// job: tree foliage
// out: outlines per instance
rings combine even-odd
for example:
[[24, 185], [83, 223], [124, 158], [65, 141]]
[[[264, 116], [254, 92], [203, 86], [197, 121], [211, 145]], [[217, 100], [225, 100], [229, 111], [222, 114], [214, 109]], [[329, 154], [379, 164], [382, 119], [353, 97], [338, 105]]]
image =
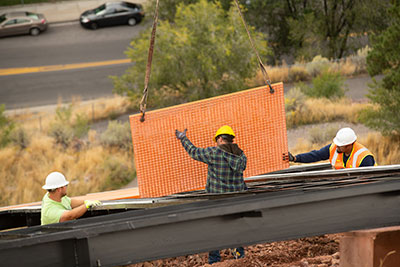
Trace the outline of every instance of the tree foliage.
[[396, 4], [393, 8], [390, 9], [391, 24], [382, 34], [373, 38], [372, 48], [367, 57], [367, 68], [370, 75], [373, 76], [383, 73], [384, 77], [381, 81], [374, 80], [370, 92], [368, 96], [371, 101], [377, 105], [377, 109], [369, 109], [363, 111], [361, 118], [368, 126], [380, 130], [383, 134], [390, 135], [400, 135], [400, 48], [400, 4]]
[[[160, 21], [157, 31], [149, 90], [149, 105], [160, 107], [190, 101], [211, 97], [244, 89], [246, 79], [253, 77], [256, 73], [258, 66], [244, 27], [236, 10], [232, 8], [227, 12], [218, 4], [201, 0], [194, 4], [186, 5], [180, 4], [177, 8], [173, 23], [168, 21]], [[114, 82], [114, 92], [130, 96], [132, 100], [138, 101], [141, 97], [144, 86], [150, 31], [144, 33], [137, 39], [133, 40], [126, 53], [135, 63], [120, 77], [112, 77]], [[252, 30], [252, 35], [262, 57], [269, 52], [266, 43], [263, 39], [263, 35]]]
[[[239, 0], [244, 9], [246, 20], [259, 31], [267, 34], [269, 43], [274, 52], [269, 60], [273, 63], [277, 60], [293, 56], [298, 59], [310, 60], [318, 54], [328, 58], [341, 58], [351, 54], [368, 43], [368, 34], [379, 32], [386, 28], [389, 22], [387, 12], [392, 0], [345, 0], [341, 1], [335, 0], [288, 0], [284, 1], [268, 0]], [[160, 4], [160, 15], [163, 19], [174, 20], [175, 6], [179, 3], [189, 4], [198, 2], [200, 0], [162, 0]], [[228, 10], [234, 0], [208, 0], [212, 2], [218, 1], [224, 10]], [[151, 0], [149, 6], [152, 13], [156, 0]]]
[[390, 0], [345, 0], [341, 1], [335, 0], [289, 0], [285, 1], [265, 0], [252, 0], [250, 1], [242, 0], [242, 3], [247, 3], [246, 8], [247, 8], [246, 17], [251, 24], [261, 31], [267, 34], [269, 42], [272, 46], [275, 59], [279, 59], [284, 55], [293, 54], [298, 58], [302, 58], [310, 61], [314, 56], [319, 55], [330, 58], [340, 58], [347, 55], [366, 44], [360, 42], [365, 33], [380, 31], [385, 28], [388, 22], [387, 17], [387, 8], [390, 4]]

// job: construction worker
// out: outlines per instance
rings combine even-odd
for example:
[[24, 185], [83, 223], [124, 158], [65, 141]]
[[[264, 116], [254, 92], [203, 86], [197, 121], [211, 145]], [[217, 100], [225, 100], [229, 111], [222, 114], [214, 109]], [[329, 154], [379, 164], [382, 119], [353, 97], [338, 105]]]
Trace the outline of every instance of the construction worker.
[[[196, 148], [186, 136], [187, 128], [182, 132], [176, 130], [175, 132], [176, 136], [181, 142], [183, 146], [191, 158], [207, 164], [208, 168], [207, 181], [205, 191], [209, 193], [220, 193], [241, 191], [248, 190], [243, 178], [243, 172], [246, 167], [247, 159], [245, 155], [238, 145], [233, 143], [235, 135], [231, 127], [225, 125], [218, 129], [213, 139], [217, 146], [205, 148]], [[217, 250], [209, 252], [209, 264], [212, 264], [221, 260], [220, 251]], [[240, 247], [232, 250], [232, 254], [237, 258], [241, 258], [244, 257], [244, 247]]]
[[371, 166], [377, 166], [373, 154], [365, 147], [356, 141], [357, 137], [354, 131], [350, 128], [342, 128], [337, 132], [336, 136], [333, 140], [333, 143], [326, 146], [318, 150], [314, 150], [310, 152], [296, 155], [294, 157], [289, 151], [289, 161], [304, 163], [310, 163], [328, 159], [334, 169], [353, 168]]
[[41, 225], [49, 224], [67, 221], [76, 219], [84, 215], [89, 208], [101, 205], [101, 202], [97, 200], [82, 200], [72, 199], [67, 196], [67, 187], [69, 183], [63, 174], [59, 172], [51, 172], [46, 178], [45, 185], [41, 187], [48, 191], [45, 195], [42, 200], [41, 217]]

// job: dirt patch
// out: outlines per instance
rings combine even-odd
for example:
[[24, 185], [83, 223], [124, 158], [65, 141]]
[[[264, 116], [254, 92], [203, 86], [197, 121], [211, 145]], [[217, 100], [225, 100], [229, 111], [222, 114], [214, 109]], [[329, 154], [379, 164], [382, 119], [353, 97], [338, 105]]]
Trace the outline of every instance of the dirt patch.
[[130, 265], [128, 267], [150, 267], [173, 266], [189, 266], [198, 267], [202, 266], [229, 267], [244, 267], [265, 266], [288, 267], [328, 267], [339, 266], [339, 242], [340, 234], [332, 234], [293, 240], [261, 244], [245, 247], [246, 257], [235, 260], [228, 249], [221, 251], [221, 262], [210, 265], [208, 263], [208, 254], [205, 253], [166, 259]]

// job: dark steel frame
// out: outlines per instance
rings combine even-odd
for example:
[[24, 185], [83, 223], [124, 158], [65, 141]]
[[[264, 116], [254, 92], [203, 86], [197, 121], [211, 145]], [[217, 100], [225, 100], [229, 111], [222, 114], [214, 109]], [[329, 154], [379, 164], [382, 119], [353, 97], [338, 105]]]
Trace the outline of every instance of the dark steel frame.
[[232, 197], [150, 209], [131, 211], [45, 226], [36, 226], [24, 229], [0, 233], [0, 253], [1, 265], [8, 266], [110, 266], [134, 263], [157, 259], [204, 252], [211, 250], [283, 240], [287, 240], [316, 235], [362, 229], [400, 225], [400, 176], [392, 176], [388, 179], [384, 178], [355, 186], [346, 186], [321, 190], [293, 190], [240, 195]]

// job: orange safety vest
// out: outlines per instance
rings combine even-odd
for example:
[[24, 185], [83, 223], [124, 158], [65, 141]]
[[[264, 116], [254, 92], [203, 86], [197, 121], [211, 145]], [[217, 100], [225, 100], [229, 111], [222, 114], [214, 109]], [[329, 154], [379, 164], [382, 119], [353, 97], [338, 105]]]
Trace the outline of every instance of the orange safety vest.
[[[330, 155], [329, 160], [334, 169], [352, 168], [356, 168], [359, 167], [362, 161], [365, 157], [369, 155], [373, 156], [373, 154], [365, 147], [356, 141], [353, 145], [353, 148], [349, 157], [345, 165], [343, 161], [343, 154], [345, 153], [338, 153], [337, 150], [337, 145], [333, 143], [331, 145], [329, 149], [330, 149]], [[377, 166], [376, 161], [374, 166]]]

